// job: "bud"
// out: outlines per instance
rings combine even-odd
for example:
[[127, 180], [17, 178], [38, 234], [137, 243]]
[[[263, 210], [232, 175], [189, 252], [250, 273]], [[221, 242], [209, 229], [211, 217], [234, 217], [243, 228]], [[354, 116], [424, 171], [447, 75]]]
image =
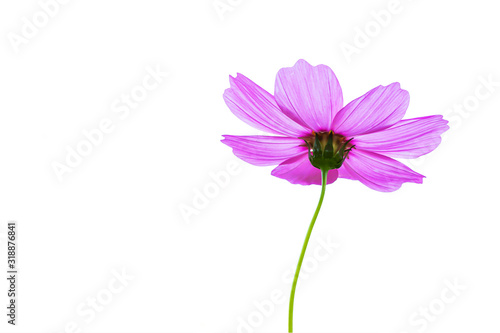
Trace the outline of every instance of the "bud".
[[310, 138], [304, 139], [308, 148], [309, 160], [313, 166], [324, 171], [340, 168], [350, 152], [355, 146], [349, 143], [354, 139], [345, 140], [345, 137], [333, 133], [333, 131], [327, 132], [314, 132], [314, 138]]

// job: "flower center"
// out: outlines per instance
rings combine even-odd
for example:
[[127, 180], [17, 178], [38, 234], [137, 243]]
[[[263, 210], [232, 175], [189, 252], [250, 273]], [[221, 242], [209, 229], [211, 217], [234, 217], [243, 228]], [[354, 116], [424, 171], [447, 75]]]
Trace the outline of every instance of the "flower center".
[[349, 152], [356, 147], [349, 142], [354, 138], [348, 140], [343, 136], [338, 134], [334, 134], [333, 131], [325, 132], [313, 132], [312, 135], [307, 137], [302, 138], [305, 142], [308, 148], [309, 159], [312, 165], [318, 169], [325, 170], [337, 169], [341, 167], [344, 161], [348, 156]]

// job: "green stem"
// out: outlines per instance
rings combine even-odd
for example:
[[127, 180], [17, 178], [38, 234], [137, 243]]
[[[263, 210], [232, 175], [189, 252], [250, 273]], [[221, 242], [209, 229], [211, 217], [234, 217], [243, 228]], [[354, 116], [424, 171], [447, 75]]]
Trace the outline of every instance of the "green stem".
[[295, 292], [303, 260], [313, 228], [322, 205], [323, 200], [324, 198], [327, 181], [328, 170], [321, 170], [322, 180], [322, 186], [320, 198], [315, 212], [309, 227], [302, 249], [297, 266], [292, 286], [290, 298], [289, 309], [289, 315], [288, 330], [290, 333], [293, 332], [293, 313]]

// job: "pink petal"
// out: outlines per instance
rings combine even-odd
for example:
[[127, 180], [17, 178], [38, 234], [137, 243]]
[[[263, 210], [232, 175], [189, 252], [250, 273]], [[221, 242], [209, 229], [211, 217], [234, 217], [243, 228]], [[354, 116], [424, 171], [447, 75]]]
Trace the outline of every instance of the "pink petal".
[[275, 90], [275, 97], [278, 104], [284, 113], [297, 122], [315, 131], [328, 131], [332, 129], [332, 122], [336, 114], [343, 104], [342, 90], [336, 77], [332, 70], [328, 67], [324, 65], [312, 66], [304, 60], [300, 60], [292, 67], [280, 69], [276, 77]]
[[432, 151], [440, 144], [441, 140], [440, 135], [449, 129], [448, 121], [444, 120], [442, 116], [437, 115], [425, 117], [409, 119], [400, 121], [391, 127], [381, 131], [360, 136], [356, 136], [352, 143], [356, 145], [357, 148], [383, 154], [387, 156], [398, 158], [416, 158]]
[[240, 136], [224, 135], [222, 142], [232, 148], [235, 155], [244, 161], [254, 165], [261, 166], [277, 165], [290, 158], [298, 155], [302, 155], [307, 151], [307, 147], [304, 146], [304, 141], [300, 139], [283, 137], [261, 136]]
[[391, 192], [400, 188], [404, 182], [422, 183], [424, 176], [415, 172], [403, 164], [389, 157], [375, 153], [365, 151], [358, 149], [350, 151], [348, 159], [344, 163], [340, 170], [340, 178], [356, 179], [365, 185], [375, 190], [385, 192]]
[[353, 180], [358, 180], [358, 178], [350, 172], [349, 171], [346, 167], [346, 165], [347, 159], [340, 168], [338, 170], [339, 174], [339, 178], [341, 178]]
[[273, 96], [246, 77], [240, 74], [235, 78], [230, 76], [230, 88], [226, 89], [223, 96], [226, 103], [229, 108], [238, 118], [257, 129], [270, 133], [296, 137], [307, 135], [310, 131], [289, 118], [280, 110], [275, 101]]
[[364, 95], [352, 101], [341, 110], [337, 114], [333, 122], [333, 129], [334, 131], [347, 137], [380, 131], [393, 125], [403, 118], [409, 103], [409, 95], [407, 91], [400, 88], [399, 83], [393, 83], [387, 86], [379, 86], [371, 90]]
[[[273, 170], [271, 174], [276, 177], [288, 180], [291, 184], [309, 185], [313, 184], [317, 185], [321, 185], [321, 171], [313, 166], [310, 162], [306, 151], [302, 155], [291, 158], [283, 162]], [[338, 170], [329, 170], [327, 178], [327, 184], [333, 183], [338, 177]]]

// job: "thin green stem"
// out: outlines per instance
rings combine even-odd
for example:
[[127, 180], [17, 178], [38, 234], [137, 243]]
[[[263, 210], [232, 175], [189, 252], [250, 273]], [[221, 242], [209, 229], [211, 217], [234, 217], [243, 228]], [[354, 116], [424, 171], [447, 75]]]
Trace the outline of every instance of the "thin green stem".
[[293, 332], [293, 313], [295, 292], [302, 264], [311, 234], [318, 215], [321, 208], [325, 193], [327, 178], [328, 170], [321, 170], [322, 180], [322, 186], [320, 198], [317, 207], [310, 224], [307, 233], [301, 252], [297, 266], [292, 286], [290, 298], [289, 309], [289, 315], [288, 330], [290, 333]]

